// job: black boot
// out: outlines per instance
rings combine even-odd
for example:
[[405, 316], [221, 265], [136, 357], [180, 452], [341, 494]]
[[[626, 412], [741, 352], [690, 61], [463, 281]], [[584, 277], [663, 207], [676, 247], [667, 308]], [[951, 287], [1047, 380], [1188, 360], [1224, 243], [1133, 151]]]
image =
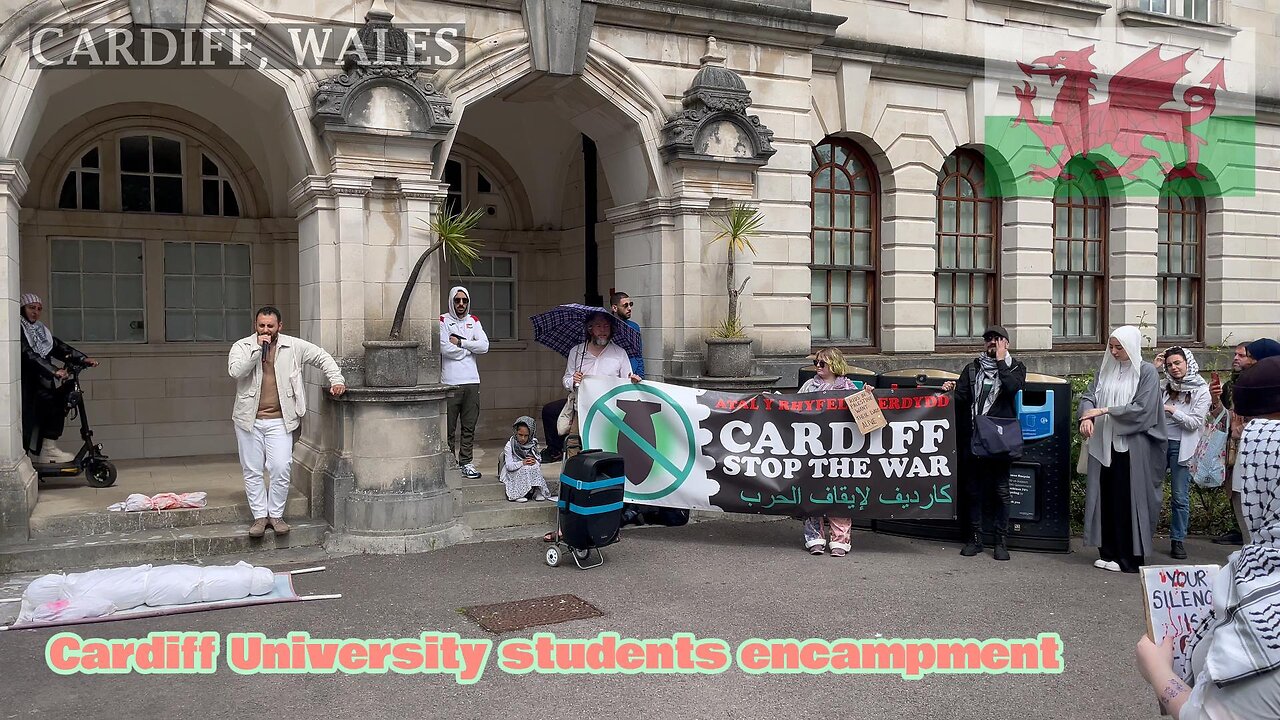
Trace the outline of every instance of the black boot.
[[1173, 540], [1171, 543], [1170, 557], [1174, 559], [1186, 559], [1187, 555], [1182, 541]]
[[994, 559], [998, 561], [1008, 561], [1010, 556], [1006, 546], [1005, 536], [997, 536], [993, 552]]
[[969, 540], [959, 553], [963, 556], [968, 557], [975, 556], [983, 551], [983, 544], [980, 532], [973, 532]]

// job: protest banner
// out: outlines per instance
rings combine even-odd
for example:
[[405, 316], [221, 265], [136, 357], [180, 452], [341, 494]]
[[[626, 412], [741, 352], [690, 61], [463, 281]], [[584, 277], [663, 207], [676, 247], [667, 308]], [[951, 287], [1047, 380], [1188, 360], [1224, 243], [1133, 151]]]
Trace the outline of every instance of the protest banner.
[[1141, 570], [1143, 601], [1149, 635], [1158, 645], [1167, 637], [1174, 636], [1174, 673], [1183, 677], [1190, 662], [1189, 640], [1199, 624], [1210, 612], [1212, 601], [1212, 586], [1219, 569], [1217, 565], [1172, 565], [1168, 566], [1143, 566]]
[[626, 501], [669, 507], [789, 515], [823, 513], [870, 518], [950, 519], [955, 517], [956, 479], [956, 448], [954, 406], [949, 396], [927, 388], [876, 392], [878, 403], [887, 425], [868, 434], [860, 432], [842, 392], [799, 394], [736, 394], [648, 382], [635, 384], [613, 378], [587, 377], [579, 388], [578, 408], [584, 447], [619, 452], [626, 462]]

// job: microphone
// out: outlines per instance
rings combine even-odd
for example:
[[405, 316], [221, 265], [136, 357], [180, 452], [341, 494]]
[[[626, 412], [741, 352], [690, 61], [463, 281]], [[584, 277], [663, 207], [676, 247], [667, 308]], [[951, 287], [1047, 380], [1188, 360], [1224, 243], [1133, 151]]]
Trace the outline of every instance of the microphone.
[[262, 346], [262, 361], [265, 366], [269, 356], [270, 346], [270, 341], [263, 341]]

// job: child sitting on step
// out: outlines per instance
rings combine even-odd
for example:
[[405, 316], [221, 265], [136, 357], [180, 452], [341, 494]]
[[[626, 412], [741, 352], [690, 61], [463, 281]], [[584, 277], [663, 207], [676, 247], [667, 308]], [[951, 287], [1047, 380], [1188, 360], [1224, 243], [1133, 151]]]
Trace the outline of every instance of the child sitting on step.
[[503, 482], [508, 501], [526, 503], [530, 497], [537, 501], [544, 501], [552, 499], [541, 470], [535, 431], [535, 422], [531, 417], [522, 416], [513, 423], [513, 435], [504, 447], [499, 470], [499, 479]]

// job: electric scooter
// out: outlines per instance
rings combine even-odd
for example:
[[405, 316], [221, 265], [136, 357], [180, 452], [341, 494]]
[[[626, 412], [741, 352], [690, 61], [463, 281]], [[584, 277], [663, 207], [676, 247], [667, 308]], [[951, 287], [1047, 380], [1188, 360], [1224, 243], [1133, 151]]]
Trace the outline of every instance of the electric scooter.
[[72, 461], [64, 463], [32, 463], [39, 478], [69, 478], [85, 474], [88, 485], [97, 488], [105, 488], [113, 485], [117, 478], [117, 469], [104, 453], [102, 444], [93, 442], [93, 434], [86, 413], [83, 394], [79, 381], [79, 375], [88, 365], [69, 363], [64, 366], [70, 375], [62, 382], [71, 384], [71, 389], [68, 394], [66, 411], [80, 418], [80, 432], [83, 442]]

